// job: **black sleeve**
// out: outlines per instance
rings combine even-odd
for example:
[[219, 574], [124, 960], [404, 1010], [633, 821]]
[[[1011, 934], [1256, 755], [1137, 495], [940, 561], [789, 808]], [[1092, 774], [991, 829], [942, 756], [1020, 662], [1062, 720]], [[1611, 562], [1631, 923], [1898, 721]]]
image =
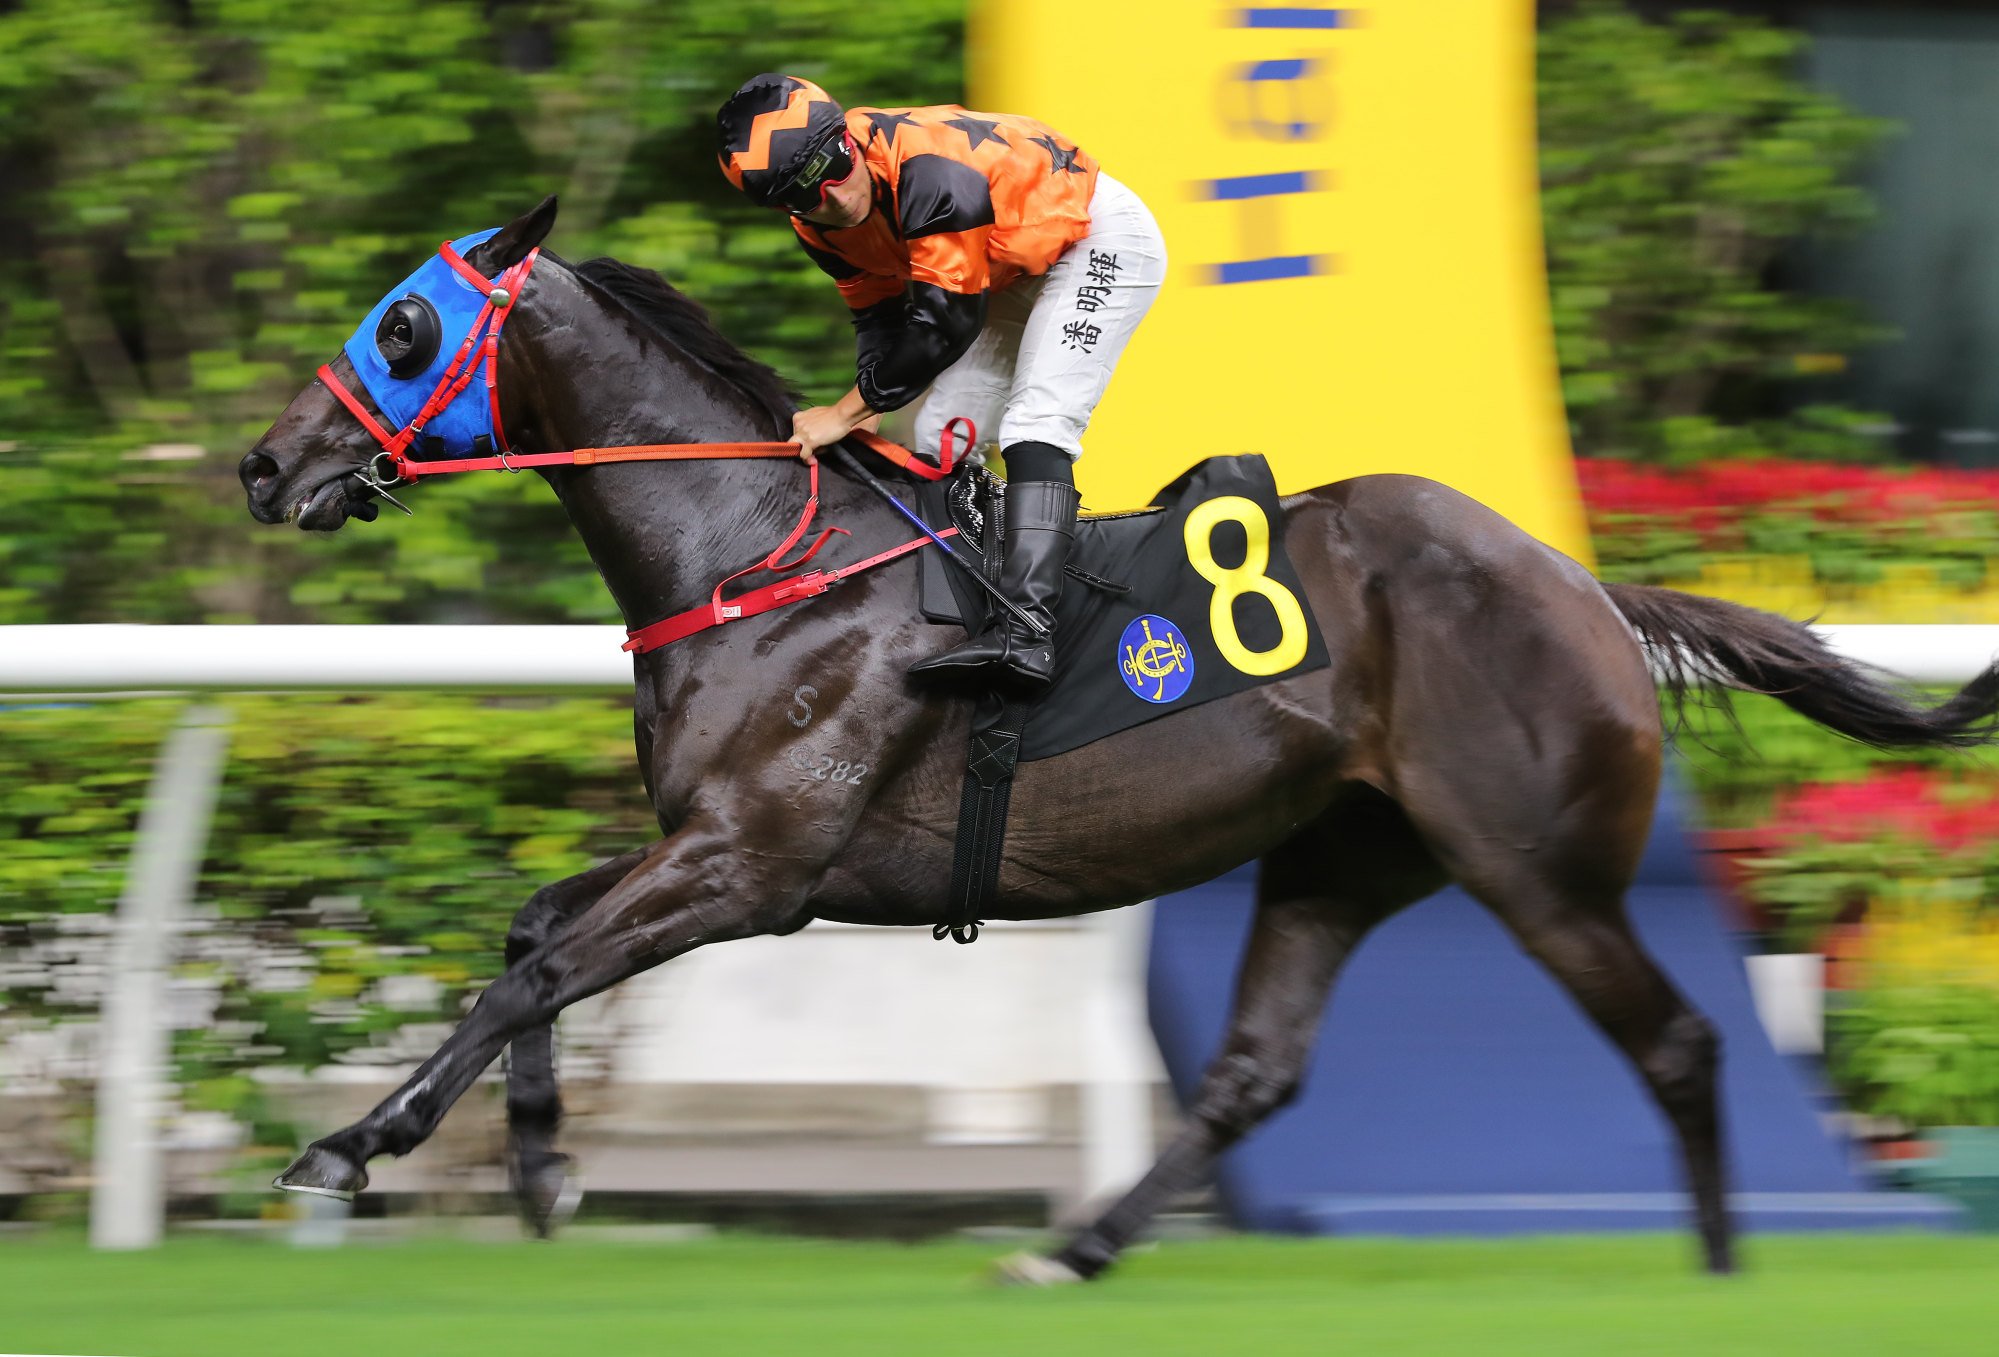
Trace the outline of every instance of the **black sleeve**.
[[[985, 294], [956, 294], [930, 284], [911, 282], [900, 301], [885, 303], [857, 314], [856, 323], [862, 328], [857, 386], [868, 408], [879, 413], [897, 410], [915, 399], [947, 368], [963, 355], [983, 328], [986, 310]], [[880, 330], [870, 337], [863, 317], [887, 307], [899, 307], [900, 318], [883, 317]], [[892, 333], [886, 327], [895, 318], [900, 323]]]
[[797, 237], [800, 246], [812, 261], [829, 277], [839, 283], [859, 276], [863, 271], [839, 255], [816, 247], [801, 235]]
[[905, 240], [975, 231], [995, 224], [996, 215], [987, 178], [971, 166], [939, 155], [927, 154], [910, 157], [903, 161], [897, 183], [896, 213], [899, 227]]
[[896, 312], [884, 316], [874, 336], [867, 335], [871, 323], [856, 317], [863, 329], [858, 386], [869, 408], [882, 412], [898, 409], [917, 398], [942, 372], [964, 354], [985, 324], [983, 245], [935, 240], [979, 231], [995, 222], [989, 183], [979, 171], [943, 156], [924, 154], [903, 161], [899, 175], [896, 205], [898, 227], [907, 242], [931, 240], [937, 257], [962, 263], [952, 274], [962, 286], [955, 291], [928, 282], [910, 281]]
[[852, 322], [856, 331], [857, 372], [868, 370], [887, 355], [904, 326], [906, 306], [903, 296], [895, 297], [852, 313]]

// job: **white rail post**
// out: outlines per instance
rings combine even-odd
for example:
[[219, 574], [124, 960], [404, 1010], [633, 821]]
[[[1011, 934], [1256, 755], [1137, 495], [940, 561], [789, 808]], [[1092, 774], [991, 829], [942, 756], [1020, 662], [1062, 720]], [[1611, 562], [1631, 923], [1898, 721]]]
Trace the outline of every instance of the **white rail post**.
[[1154, 1153], [1150, 1072], [1156, 1061], [1144, 1008], [1146, 960], [1152, 903], [1087, 915], [1085, 926], [1100, 955], [1093, 970], [1099, 981], [1084, 998], [1083, 1015], [1087, 1078], [1082, 1090], [1083, 1196], [1089, 1202], [1127, 1191], [1152, 1165]]
[[137, 830], [115, 927], [100, 1027], [90, 1239], [96, 1249], [137, 1249], [157, 1245], [163, 1229], [164, 1189], [160, 1127], [162, 1074], [170, 1052], [170, 1026], [165, 1007], [166, 979], [171, 960], [171, 927], [191, 894], [200, 865], [228, 741], [228, 712], [212, 706], [189, 709], [162, 749]]

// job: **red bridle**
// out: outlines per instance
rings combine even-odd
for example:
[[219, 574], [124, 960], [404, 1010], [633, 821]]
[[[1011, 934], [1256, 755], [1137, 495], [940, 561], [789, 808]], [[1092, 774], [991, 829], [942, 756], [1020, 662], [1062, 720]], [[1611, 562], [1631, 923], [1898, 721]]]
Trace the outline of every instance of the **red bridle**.
[[[488, 298], [454, 357], [418, 414], [404, 428], [390, 435], [327, 365], [320, 366], [317, 375], [384, 449], [370, 465], [370, 478], [380, 483], [411, 481], [440, 469], [484, 469], [494, 465], [507, 466], [509, 446], [500, 416], [497, 357], [500, 332], [539, 257], [538, 248], [494, 279], [488, 279], [459, 256], [448, 241], [439, 246], [440, 258]], [[483, 364], [495, 443], [503, 455], [498, 459], [470, 459], [479, 463], [419, 463], [407, 456], [407, 449], [422, 432], [426, 424], [466, 390]], [[375, 464], [387, 460], [394, 481], [375, 475]]]
[[[538, 248], [493, 280], [478, 273], [445, 242], [439, 246], [441, 258], [488, 297], [453, 359], [419, 413], [404, 427], [391, 435], [326, 364], [316, 374], [382, 447], [362, 478], [378, 490], [440, 474], [493, 470], [513, 472], [546, 466], [588, 466], [621, 462], [750, 458], [797, 458], [801, 445], [790, 442], [655, 444], [512, 455], [501, 421], [497, 361], [499, 336], [539, 256]], [[804, 566], [840, 527], [822, 529], [809, 547], [793, 561], [782, 560], [803, 538], [818, 510], [818, 464], [811, 463], [809, 497], [798, 522], [784, 540], [758, 563], [717, 583], [709, 604], [629, 632], [624, 649], [643, 653], [703, 630], [825, 592], [842, 579], [931, 543], [926, 536], [832, 572], [820, 571], [757, 589], [725, 603], [722, 588], [744, 575], [761, 571], [788, 572]], [[498, 456], [416, 461], [406, 452], [427, 423], [468, 388], [483, 365]], [[977, 435], [969, 420], [951, 420], [942, 434], [939, 465], [932, 466], [907, 449], [871, 433], [855, 429], [849, 437], [923, 480], [942, 480], [954, 463], [954, 430], [962, 423], [968, 451]], [[389, 475], [376, 473], [384, 461]]]

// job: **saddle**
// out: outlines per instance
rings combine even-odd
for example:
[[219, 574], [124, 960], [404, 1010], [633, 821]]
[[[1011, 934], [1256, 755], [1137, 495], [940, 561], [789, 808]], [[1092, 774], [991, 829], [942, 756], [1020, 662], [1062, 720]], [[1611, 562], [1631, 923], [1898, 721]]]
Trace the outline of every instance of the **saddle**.
[[[1189, 707], [1323, 667], [1330, 660], [1283, 546], [1282, 509], [1265, 459], [1250, 455], [1206, 459], [1167, 487], [1144, 510], [1080, 516], [1056, 618], [1054, 681], [1042, 694], [1026, 699], [984, 693], [975, 704], [952, 882], [953, 921], [935, 932], [969, 943], [996, 891], [1012, 778], [1019, 762], [1049, 758]], [[981, 565], [988, 579], [997, 581], [1004, 530], [1004, 484], [981, 467], [965, 466], [945, 481], [918, 489], [917, 503], [926, 521], [958, 528], [959, 554]], [[926, 620], [976, 630], [988, 621], [987, 595], [937, 552], [923, 552], [918, 603]]]
[[[927, 522], [954, 526], [975, 559], [983, 559], [989, 540], [1004, 540], [1004, 481], [981, 466], [967, 463], [942, 482], [920, 486], [917, 502]], [[981, 620], [990, 606], [988, 598], [936, 553], [923, 554], [919, 605], [928, 622], [960, 625]], [[1066, 579], [1114, 597], [1131, 593], [1133, 587], [1090, 572], [1077, 563], [1086, 556], [1100, 560], [1110, 554], [1102, 550], [1086, 551], [1086, 546], [1100, 530], [1096, 525], [1157, 515], [1165, 510], [1156, 506], [1115, 513], [1081, 513], [1078, 520], [1076, 542], [1064, 571]], [[987, 538], [989, 525], [997, 537]]]

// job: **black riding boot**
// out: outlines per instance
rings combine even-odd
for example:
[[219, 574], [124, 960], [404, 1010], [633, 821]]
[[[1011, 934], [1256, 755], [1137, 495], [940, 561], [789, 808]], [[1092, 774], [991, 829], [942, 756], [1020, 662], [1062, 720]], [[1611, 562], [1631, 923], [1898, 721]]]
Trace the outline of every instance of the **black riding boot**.
[[982, 631], [950, 650], [911, 666], [911, 674], [954, 676], [1020, 688], [1040, 689], [1052, 680], [1054, 611], [1062, 590], [1064, 568], [1070, 552], [1079, 500], [1075, 486], [1055, 481], [1039, 480], [1007, 483], [1003, 563], [999, 585], [1001, 592], [1046, 630], [1039, 638], [1013, 616], [1000, 610]]

